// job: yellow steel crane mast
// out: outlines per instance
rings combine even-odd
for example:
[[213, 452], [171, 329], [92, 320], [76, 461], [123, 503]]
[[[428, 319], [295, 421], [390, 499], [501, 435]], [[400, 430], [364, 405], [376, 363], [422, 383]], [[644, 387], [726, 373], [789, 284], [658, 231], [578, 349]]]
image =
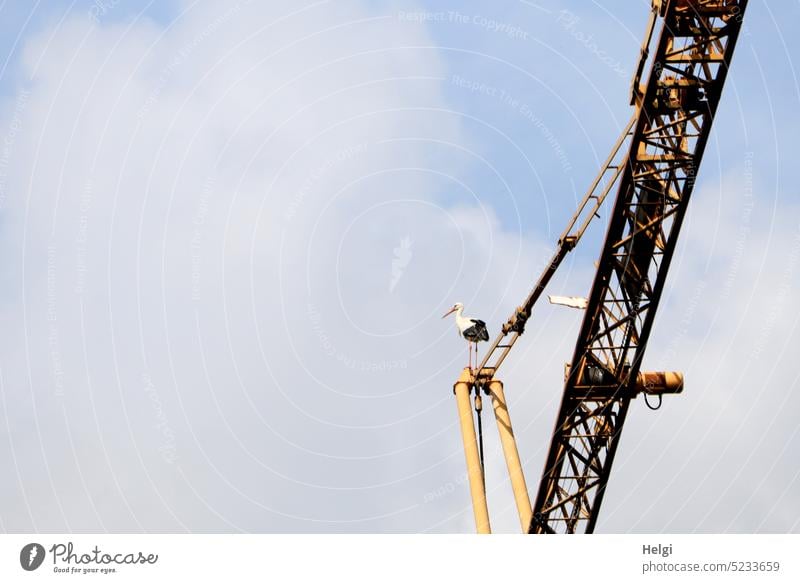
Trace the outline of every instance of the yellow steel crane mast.
[[[663, 394], [682, 392], [683, 378], [679, 373], [639, 371], [669, 267], [741, 27], [748, 0], [653, 0], [651, 14], [631, 90], [631, 103], [636, 109], [558, 242], [556, 252], [525, 301], [509, 319], [476, 370], [464, 369], [455, 387], [477, 527], [479, 532], [490, 532], [482, 468], [476, 444], [470, 395], [474, 393], [474, 406], [480, 413], [481, 393], [491, 396], [523, 530], [532, 533], [593, 533], [631, 399], [643, 392], [660, 400]], [[501, 382], [496, 378], [497, 370], [523, 331], [534, 305], [566, 255], [577, 244], [614, 185], [617, 194], [572, 360], [567, 369], [564, 391], [543, 472], [533, 506], [529, 500]], [[661, 26], [651, 59], [650, 46], [660, 18]], [[641, 85], [642, 72], [650, 62], [648, 81]]]

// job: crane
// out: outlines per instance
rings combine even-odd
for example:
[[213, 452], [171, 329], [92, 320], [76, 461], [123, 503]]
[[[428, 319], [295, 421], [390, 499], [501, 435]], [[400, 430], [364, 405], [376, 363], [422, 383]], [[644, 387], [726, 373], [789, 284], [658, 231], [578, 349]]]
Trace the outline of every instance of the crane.
[[[631, 400], [642, 394], [660, 403], [663, 395], [683, 392], [683, 376], [676, 372], [642, 372], [641, 366], [669, 268], [743, 22], [747, 0], [653, 0], [638, 65], [631, 84], [632, 115], [557, 243], [556, 250], [524, 302], [511, 315], [476, 369], [465, 368], [454, 386], [478, 532], [490, 533], [482, 463], [478, 455], [470, 394], [480, 423], [481, 393], [491, 396], [522, 529], [530, 533], [593, 533]], [[526, 486], [501, 381], [496, 372], [522, 334], [534, 306], [566, 255], [574, 249], [614, 187], [617, 192], [572, 359], [566, 368], [564, 389], [541, 479], [532, 505]], [[648, 61], [651, 65], [646, 83], [641, 81]], [[651, 47], [658, 22], [661, 26], [650, 57]]]

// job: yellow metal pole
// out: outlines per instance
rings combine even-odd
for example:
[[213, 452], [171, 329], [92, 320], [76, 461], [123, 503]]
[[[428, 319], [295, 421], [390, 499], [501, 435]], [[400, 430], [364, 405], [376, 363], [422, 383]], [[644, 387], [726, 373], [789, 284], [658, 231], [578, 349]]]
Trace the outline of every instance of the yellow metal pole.
[[482, 471], [476, 437], [472, 408], [470, 402], [470, 389], [472, 385], [472, 376], [469, 368], [465, 368], [454, 386], [454, 391], [456, 398], [468, 474], [476, 527], [479, 534], [487, 534], [491, 532]]
[[513, 491], [523, 533], [527, 533], [532, 515], [531, 504], [514, 436], [509, 414], [501, 381], [493, 380], [489, 383], [489, 392], [493, 403], [493, 407]]

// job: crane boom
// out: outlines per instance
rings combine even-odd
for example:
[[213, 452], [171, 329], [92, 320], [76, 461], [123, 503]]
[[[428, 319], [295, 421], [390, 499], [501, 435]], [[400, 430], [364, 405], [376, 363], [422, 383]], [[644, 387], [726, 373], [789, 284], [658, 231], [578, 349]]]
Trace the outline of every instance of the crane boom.
[[531, 520], [530, 533], [593, 532], [631, 399], [637, 395], [637, 377], [688, 203], [706, 145], [741, 26], [747, 0], [672, 0], [653, 3], [663, 21], [646, 86], [633, 89], [638, 112], [593, 285], [569, 370]]

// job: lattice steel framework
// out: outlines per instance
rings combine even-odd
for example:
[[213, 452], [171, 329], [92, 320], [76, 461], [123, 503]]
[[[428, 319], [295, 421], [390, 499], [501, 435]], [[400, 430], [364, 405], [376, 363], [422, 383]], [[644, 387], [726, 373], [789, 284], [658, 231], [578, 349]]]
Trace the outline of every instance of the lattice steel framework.
[[639, 115], [634, 127], [627, 156], [588, 305], [569, 370], [550, 448], [533, 510], [530, 533], [593, 532], [631, 398], [635, 396], [636, 379], [674, 250], [742, 23], [747, 0], [673, 0], [656, 7], [664, 19], [646, 87], [635, 92]]

